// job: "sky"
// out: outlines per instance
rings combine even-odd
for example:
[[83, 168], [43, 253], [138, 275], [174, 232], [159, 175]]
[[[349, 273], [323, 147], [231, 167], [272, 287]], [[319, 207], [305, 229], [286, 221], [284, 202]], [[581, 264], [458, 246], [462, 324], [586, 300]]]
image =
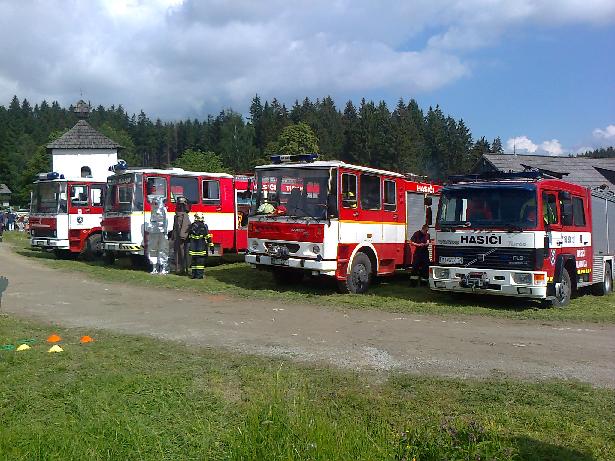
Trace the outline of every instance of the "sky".
[[439, 104], [444, 113], [465, 121], [475, 138], [500, 136], [507, 152], [562, 155], [615, 144], [615, 0], [227, 0], [0, 0], [0, 104], [7, 106], [14, 95], [33, 103], [56, 100], [67, 106], [82, 97], [98, 107], [122, 104], [129, 113], [144, 111], [149, 117], [170, 120], [208, 116], [230, 108], [245, 115], [255, 94], [268, 101], [275, 97], [289, 107], [298, 99], [332, 96], [341, 109], [349, 99], [357, 103], [363, 98], [386, 102], [392, 109], [400, 98], [415, 98], [424, 110]]

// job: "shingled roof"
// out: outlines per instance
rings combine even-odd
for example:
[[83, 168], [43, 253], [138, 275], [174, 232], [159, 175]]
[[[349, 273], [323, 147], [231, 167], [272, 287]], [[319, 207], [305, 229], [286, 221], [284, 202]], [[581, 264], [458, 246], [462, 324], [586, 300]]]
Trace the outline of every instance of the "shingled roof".
[[472, 172], [497, 171], [507, 172], [512, 171], [518, 172], [524, 170], [525, 166], [547, 170], [553, 172], [567, 174], [563, 179], [567, 181], [588, 187], [595, 187], [606, 184], [612, 187], [615, 186], [615, 158], [562, 157], [554, 156], [526, 155], [498, 154], [484, 154], [475, 166]]
[[90, 126], [86, 120], [79, 120], [75, 126], [58, 139], [46, 145], [48, 149], [108, 149], [121, 148], [122, 146], [107, 137]]
[[11, 192], [7, 185], [2, 183], [0, 185], [0, 194], [11, 194]]

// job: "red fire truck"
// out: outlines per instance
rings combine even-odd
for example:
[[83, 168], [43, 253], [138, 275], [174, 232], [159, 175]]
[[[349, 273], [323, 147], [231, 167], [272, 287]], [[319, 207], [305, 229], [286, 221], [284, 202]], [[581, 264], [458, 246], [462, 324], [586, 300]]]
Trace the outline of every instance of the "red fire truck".
[[101, 253], [101, 222], [106, 184], [102, 182], [97, 182], [87, 178], [67, 179], [57, 173], [40, 173], [39, 180], [34, 183], [31, 199], [31, 208], [29, 220], [31, 239], [31, 246], [49, 250], [53, 250], [57, 257], [67, 257], [71, 255], [80, 255], [85, 258], [89, 259]]
[[592, 286], [598, 294], [606, 294], [612, 291], [615, 245], [615, 195], [606, 188], [590, 189], [573, 184], [541, 171], [528, 171], [520, 173], [485, 174], [454, 178], [454, 183], [443, 188], [436, 225], [435, 262], [430, 271], [430, 285], [433, 290], [495, 294], [544, 300], [548, 305], [565, 306], [579, 287]]
[[150, 218], [151, 209], [147, 196], [162, 195], [167, 197], [166, 203], [168, 222], [168, 231], [172, 230], [176, 197], [184, 196], [191, 203], [190, 214], [193, 221], [195, 212], [202, 213], [213, 237], [213, 255], [221, 255], [225, 252], [234, 251], [239, 252], [245, 250], [247, 245], [247, 218], [250, 207], [250, 190], [252, 182], [251, 178], [246, 176], [233, 176], [223, 173], [190, 172], [179, 168], [167, 169], [126, 169], [118, 171], [107, 179], [107, 191], [102, 224], [105, 261], [110, 264], [119, 256], [131, 256], [136, 264], [143, 263], [147, 242], [145, 228]]
[[431, 210], [431, 202], [425, 198], [434, 196], [436, 203], [439, 186], [427, 183], [411, 181], [401, 174], [348, 164], [340, 161], [317, 161], [313, 155], [272, 156], [273, 164], [256, 167], [256, 188], [249, 223], [246, 261], [255, 267], [271, 270], [280, 283], [299, 281], [306, 273], [336, 277], [341, 291], [356, 293], [365, 292], [375, 276], [391, 274], [398, 268], [410, 265], [412, 252], [409, 239], [413, 232], [421, 228]]

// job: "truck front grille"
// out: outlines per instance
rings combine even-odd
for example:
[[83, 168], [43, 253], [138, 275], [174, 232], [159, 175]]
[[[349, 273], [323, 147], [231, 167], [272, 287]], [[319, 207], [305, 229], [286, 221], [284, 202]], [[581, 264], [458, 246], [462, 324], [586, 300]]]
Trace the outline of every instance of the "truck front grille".
[[34, 237], [41, 237], [54, 238], [58, 235], [57, 234], [55, 229], [43, 228], [33, 228], [31, 231], [31, 235]]
[[[508, 269], [517, 270], [539, 270], [542, 266], [542, 261], [543, 249], [500, 248], [480, 247], [458, 247], [437, 245], [436, 250], [435, 265], [444, 266], [467, 267], [490, 269], [499, 269], [504, 270]], [[464, 262], [448, 263], [443, 263], [440, 258], [462, 258]]]

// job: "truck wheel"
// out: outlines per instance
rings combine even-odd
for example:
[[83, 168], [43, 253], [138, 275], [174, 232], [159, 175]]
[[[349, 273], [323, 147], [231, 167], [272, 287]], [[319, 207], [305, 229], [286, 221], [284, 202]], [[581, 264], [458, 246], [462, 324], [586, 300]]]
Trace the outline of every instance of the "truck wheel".
[[116, 258], [114, 253], [110, 251], [105, 251], [102, 256], [103, 264], [108, 265], [113, 265], [115, 261]]
[[613, 284], [612, 271], [610, 263], [606, 263], [604, 271], [604, 280], [600, 283], [594, 285], [592, 290], [595, 295], [602, 296], [607, 295], [613, 291]]
[[560, 293], [556, 295], [553, 299], [548, 301], [549, 307], [557, 307], [561, 308], [567, 306], [570, 302], [572, 294], [573, 289], [570, 276], [568, 270], [563, 270], [560, 282], [561, 286]]
[[371, 283], [373, 277], [372, 270], [372, 264], [370, 259], [364, 252], [358, 252], [352, 260], [351, 268], [346, 280], [342, 280], [338, 281], [338, 288], [341, 293], [346, 293], [359, 294], [367, 291]]
[[281, 285], [285, 285], [298, 284], [303, 280], [304, 274], [304, 270], [284, 269], [273, 269], [273, 275], [275, 280], [277, 284]]
[[101, 248], [101, 234], [93, 234], [87, 238], [84, 247], [80, 253], [81, 258], [86, 261], [91, 261], [101, 256], [102, 253]]

